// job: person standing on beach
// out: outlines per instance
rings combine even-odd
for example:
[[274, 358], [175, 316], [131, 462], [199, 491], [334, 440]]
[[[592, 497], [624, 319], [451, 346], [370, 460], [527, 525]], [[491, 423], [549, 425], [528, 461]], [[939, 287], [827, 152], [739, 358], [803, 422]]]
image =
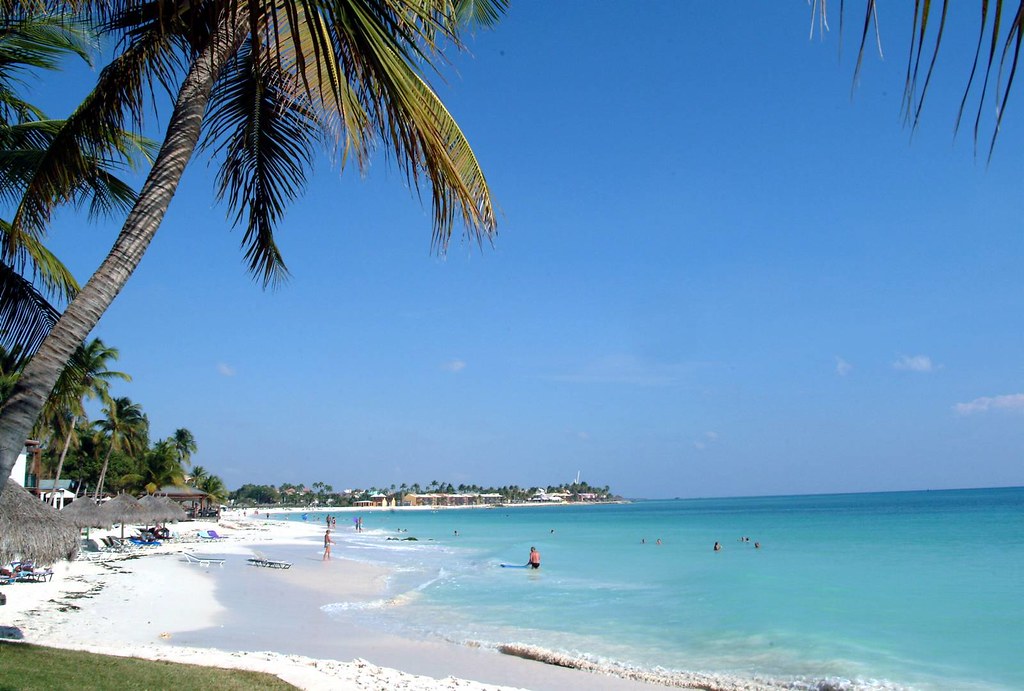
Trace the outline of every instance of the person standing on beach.
[[325, 533], [324, 540], [324, 551], [323, 560], [331, 560], [331, 546], [333, 542], [330, 535], [330, 529], [327, 529]]
[[540, 569], [540, 554], [535, 547], [531, 547], [530, 550], [529, 560], [528, 565], [533, 569]]

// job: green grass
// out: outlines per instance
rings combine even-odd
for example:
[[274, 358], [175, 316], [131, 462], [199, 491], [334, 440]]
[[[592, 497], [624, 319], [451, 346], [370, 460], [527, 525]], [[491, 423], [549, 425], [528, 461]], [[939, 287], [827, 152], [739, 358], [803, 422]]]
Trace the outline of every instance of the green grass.
[[103, 655], [18, 643], [0, 642], [0, 691], [23, 691], [69, 689], [105, 689], [161, 691], [165, 689], [216, 689], [220, 691], [244, 691], [296, 689], [273, 675], [261, 673]]

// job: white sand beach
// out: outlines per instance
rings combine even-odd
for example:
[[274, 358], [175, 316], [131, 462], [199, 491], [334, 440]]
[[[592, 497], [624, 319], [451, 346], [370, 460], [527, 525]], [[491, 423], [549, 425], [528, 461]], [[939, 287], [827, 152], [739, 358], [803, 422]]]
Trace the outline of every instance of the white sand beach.
[[[370, 630], [341, 627], [320, 609], [327, 602], [372, 600], [381, 594], [388, 574], [386, 569], [345, 558], [345, 543], [336, 545], [332, 561], [321, 561], [320, 528], [300, 523], [259, 519], [229, 513], [218, 523], [180, 523], [173, 527], [185, 537], [213, 527], [224, 539], [171, 542], [136, 553], [56, 564], [52, 581], [37, 583], [18, 583], [2, 588], [9, 601], [0, 610], [0, 636], [37, 644], [109, 654], [269, 672], [302, 689], [454, 689], [477, 691], [518, 688], [545, 691], [599, 689], [622, 691], [661, 688], [653, 684], [560, 667], [442, 641], [411, 640]], [[294, 565], [289, 569], [259, 568], [247, 562], [257, 551], [274, 560], [286, 551]], [[189, 563], [184, 553], [225, 560], [222, 565]]]

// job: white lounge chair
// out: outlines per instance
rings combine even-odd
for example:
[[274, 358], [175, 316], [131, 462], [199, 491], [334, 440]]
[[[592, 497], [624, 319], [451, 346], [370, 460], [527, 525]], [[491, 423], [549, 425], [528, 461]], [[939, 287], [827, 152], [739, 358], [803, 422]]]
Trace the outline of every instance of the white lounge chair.
[[268, 559], [265, 555], [259, 552], [254, 552], [255, 556], [248, 559], [248, 563], [255, 566], [270, 568], [287, 569], [291, 567], [293, 563], [284, 561]]
[[213, 558], [195, 555], [188, 552], [184, 552], [185, 561], [191, 564], [197, 564], [201, 566], [208, 567], [212, 565], [224, 566], [225, 559]]

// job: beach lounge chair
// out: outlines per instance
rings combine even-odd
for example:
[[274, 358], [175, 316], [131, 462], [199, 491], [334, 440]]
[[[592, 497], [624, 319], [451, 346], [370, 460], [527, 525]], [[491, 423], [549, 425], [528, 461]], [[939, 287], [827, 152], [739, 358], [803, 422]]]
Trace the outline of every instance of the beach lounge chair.
[[248, 563], [251, 565], [268, 568], [289, 569], [293, 563], [279, 560], [271, 560], [261, 553], [255, 552], [255, 556], [248, 559]]
[[133, 537], [128, 540], [133, 545], [139, 547], [154, 547], [162, 545], [158, 540], [147, 540]]
[[80, 547], [77, 559], [85, 561], [93, 561], [101, 559], [107, 555], [109, 551], [101, 547], [95, 539], [82, 539], [80, 542]]
[[43, 569], [32, 567], [33, 568], [19, 570], [15, 574], [15, 580], [21, 582], [45, 582], [52, 579], [54, 572], [48, 568]]
[[225, 559], [217, 558], [211, 558], [193, 554], [188, 552], [184, 552], [185, 561], [190, 564], [195, 564], [206, 567], [213, 565], [223, 566], [225, 562]]

